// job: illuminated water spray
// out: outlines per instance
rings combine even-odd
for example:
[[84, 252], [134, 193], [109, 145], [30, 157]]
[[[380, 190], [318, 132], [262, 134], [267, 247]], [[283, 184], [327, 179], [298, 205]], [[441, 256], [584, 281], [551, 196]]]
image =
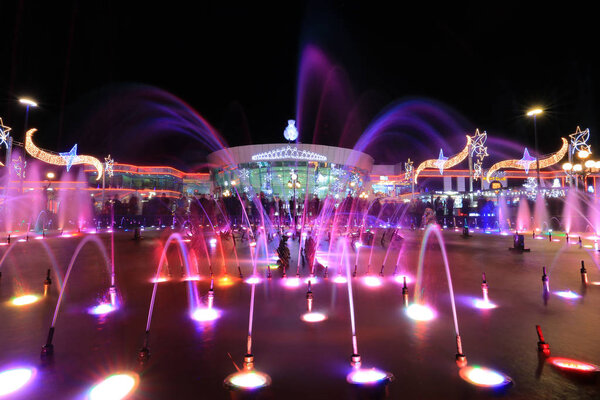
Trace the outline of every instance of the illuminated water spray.
[[351, 363], [352, 371], [347, 375], [346, 379], [348, 383], [358, 385], [373, 385], [386, 384], [393, 379], [393, 374], [374, 368], [368, 369], [362, 367], [362, 359], [358, 351], [358, 346], [356, 328], [353, 295], [352, 286], [352, 282], [347, 251], [347, 242], [343, 247], [342, 255], [343, 261], [345, 265], [349, 304], [353, 352], [351, 356]]
[[[53, 346], [52, 342], [55, 330], [55, 327], [65, 290], [75, 262], [82, 248], [89, 242], [94, 242], [100, 250], [105, 262], [107, 269], [110, 265], [103, 243], [96, 236], [88, 236], [81, 241], [76, 248], [71, 259], [66, 272], [63, 284], [60, 291], [58, 300], [55, 309], [50, 329], [49, 330], [46, 343], [42, 348], [41, 356], [49, 356], [53, 354]], [[106, 313], [114, 311], [115, 307], [111, 307], [103, 311]]]

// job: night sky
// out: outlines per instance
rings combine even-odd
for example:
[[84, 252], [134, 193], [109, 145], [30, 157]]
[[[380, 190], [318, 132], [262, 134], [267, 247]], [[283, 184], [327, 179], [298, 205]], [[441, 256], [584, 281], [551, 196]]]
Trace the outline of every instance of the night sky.
[[[533, 125], [523, 114], [532, 105], [542, 105], [547, 111], [538, 121], [541, 154], [557, 151], [559, 137], [572, 133], [577, 125], [592, 129], [592, 145], [596, 146], [598, 74], [596, 22], [591, 8], [570, 1], [553, 10], [548, 2], [538, 6], [504, 2], [448, 3], [440, 8], [432, 2], [352, 2], [348, 1], [280, 2], [268, 5], [254, 2], [179, 2], [79, 1], [42, 2], [2, 0], [0, 31], [0, 115], [21, 141], [25, 112], [15, 99], [31, 95], [41, 106], [31, 112], [28, 125], [40, 128], [36, 141], [45, 148], [65, 152], [78, 142], [79, 152], [102, 157], [111, 152], [118, 161], [168, 165], [197, 170], [211, 146], [190, 137], [181, 126], [172, 129], [173, 108], [163, 104], [169, 93], [190, 106], [224, 136], [229, 145], [281, 142], [287, 119], [295, 118], [299, 64], [306, 44], [318, 47], [346, 75], [350, 93], [361, 102], [362, 129], [389, 104], [406, 99], [424, 99], [463, 116], [466, 128], [486, 129], [490, 136], [505, 137], [533, 147]], [[318, 143], [352, 145], [355, 137], [340, 138], [341, 132], [333, 130], [318, 137]], [[383, 151], [380, 162], [399, 162], [405, 154]], [[303, 142], [313, 142], [312, 132], [301, 131]], [[448, 137], [470, 132], [440, 132]], [[437, 155], [438, 149], [433, 148], [423, 157]]]

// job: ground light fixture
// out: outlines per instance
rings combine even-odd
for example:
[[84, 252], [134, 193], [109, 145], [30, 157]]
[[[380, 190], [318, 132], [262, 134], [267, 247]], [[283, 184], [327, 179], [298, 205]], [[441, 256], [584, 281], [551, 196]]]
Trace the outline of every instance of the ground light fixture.
[[13, 394], [25, 387], [34, 377], [36, 372], [35, 368], [20, 366], [22, 367], [13, 368], [0, 371], [0, 398], [9, 398], [9, 395]]
[[139, 382], [139, 377], [133, 373], [118, 373], [110, 376], [97, 384], [90, 389], [88, 396], [86, 400], [119, 400], [123, 399], [134, 391]]
[[226, 377], [224, 381], [224, 386], [228, 389], [234, 391], [252, 391], [264, 388], [271, 384], [271, 377], [265, 373], [258, 371], [254, 368], [254, 356], [251, 354], [246, 354], [244, 358], [244, 368]]
[[459, 372], [460, 377], [469, 383], [480, 388], [497, 389], [505, 387], [512, 384], [512, 379], [508, 376], [498, 371], [476, 365], [471, 366], [466, 366], [460, 369]]

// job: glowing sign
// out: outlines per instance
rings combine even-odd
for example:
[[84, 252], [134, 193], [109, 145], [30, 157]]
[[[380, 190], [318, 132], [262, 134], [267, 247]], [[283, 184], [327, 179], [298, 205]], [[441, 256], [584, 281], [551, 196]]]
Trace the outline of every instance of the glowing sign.
[[502, 188], [502, 183], [496, 180], [490, 183], [490, 188], [494, 190], [497, 190]]
[[463, 150], [454, 156], [449, 158], [444, 157], [441, 149], [440, 154], [438, 159], [433, 159], [427, 160], [421, 163], [416, 170], [414, 176], [414, 180], [416, 184], [420, 172], [427, 168], [439, 168], [441, 173], [443, 173], [443, 170], [450, 168], [458, 164], [464, 160], [468, 155], [471, 142], [471, 137], [467, 135], [467, 143]]
[[[84, 164], [89, 164], [94, 166], [98, 172], [97, 180], [101, 180], [103, 173], [103, 165], [99, 160], [94, 157], [85, 155], [79, 155], [74, 154], [74, 157], [70, 159], [70, 166], [67, 159], [61, 155], [54, 154], [44, 151], [36, 146], [31, 139], [33, 135], [38, 129], [31, 129], [26, 132], [25, 145], [25, 150], [33, 157], [47, 163], [60, 166], [64, 165], [70, 168], [71, 165]], [[61, 153], [70, 156], [71, 152], [76, 151], [76, 146], [68, 153]]]
[[[533, 161], [527, 159], [528, 151], [526, 150], [523, 158], [520, 160], [515, 159], [502, 161], [495, 164], [488, 170], [487, 179], [489, 181], [492, 175], [497, 171], [504, 168], [511, 168], [525, 170], [528, 172], [529, 166]], [[562, 145], [559, 150], [548, 157], [539, 160], [539, 168], [545, 168], [553, 165], [559, 162], [564, 157], [568, 150], [568, 141], [564, 138], [562, 138]]]
[[298, 131], [295, 125], [295, 120], [288, 120], [288, 125], [285, 129], [284, 132], [284, 136], [286, 140], [291, 141], [295, 141], [298, 137]]
[[292, 147], [288, 144], [287, 146], [276, 149], [270, 151], [257, 154], [253, 155], [252, 158], [253, 161], [266, 161], [290, 159], [293, 160], [314, 161], [318, 161], [323, 162], [327, 161], [327, 157], [323, 155], [305, 150], [300, 150], [296, 147]]

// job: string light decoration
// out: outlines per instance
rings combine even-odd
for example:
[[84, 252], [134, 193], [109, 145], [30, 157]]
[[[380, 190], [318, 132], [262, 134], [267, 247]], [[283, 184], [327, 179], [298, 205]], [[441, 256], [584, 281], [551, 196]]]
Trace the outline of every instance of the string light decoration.
[[476, 182], [482, 175], [482, 160], [480, 159], [478, 159], [474, 165], [473, 172], [473, 178]]
[[18, 159], [13, 159], [12, 161], [13, 167], [16, 173], [17, 177], [24, 179], [25, 179], [26, 175], [26, 173], [27, 161], [21, 158], [23, 157], [19, 156]]
[[67, 172], [69, 171], [74, 162], [78, 161], [79, 159], [77, 155], [77, 144], [75, 144], [72, 149], [68, 152], [64, 153], [59, 153], [59, 154], [63, 159], [66, 163], [66, 168]]
[[489, 155], [485, 143], [487, 139], [487, 133], [485, 130], [482, 134], [477, 128], [474, 135], [471, 138], [471, 147], [470, 156], [476, 158], [476, 161], [474, 165], [473, 178], [474, 180], [478, 180], [482, 175], [482, 163], [483, 159]]
[[11, 128], [3, 124], [2, 118], [0, 118], [0, 148], [3, 144], [8, 150], [8, 138], [9, 140]]
[[311, 161], [316, 161], [323, 162], [327, 161], [327, 157], [323, 155], [305, 150], [299, 150], [298, 148], [288, 145], [283, 147], [269, 151], [253, 155], [252, 158], [253, 161], [268, 161], [290, 159], [294, 160]]
[[[39, 148], [33, 143], [32, 138], [33, 134], [38, 130], [34, 128], [27, 131], [25, 141], [25, 151], [33, 157], [47, 163], [60, 166], [67, 166], [67, 161], [61, 155], [49, 153]], [[72, 160], [71, 165], [85, 164], [89, 164], [94, 166], [98, 172], [97, 181], [101, 179], [103, 174], [103, 164], [95, 157], [84, 155], [78, 155], [76, 159]], [[76, 152], [76, 147], [74, 147], [74, 148]]]
[[427, 160], [421, 163], [417, 168], [414, 175], [414, 182], [417, 183], [418, 176], [424, 169], [429, 168], [439, 168], [442, 175], [444, 169], [448, 169], [458, 164], [464, 160], [468, 155], [471, 142], [471, 137], [466, 134], [467, 143], [463, 150], [452, 157], [448, 158], [444, 158], [442, 150], [440, 150], [440, 157], [437, 159], [433, 159]]
[[284, 136], [286, 140], [291, 141], [295, 141], [298, 137], [298, 131], [295, 125], [296, 120], [288, 120], [288, 125], [285, 129], [284, 132]]
[[437, 167], [440, 171], [440, 175], [443, 175], [444, 165], [448, 158], [443, 155], [443, 149], [440, 149], [439, 157], [435, 163], [436, 169]]
[[591, 153], [591, 147], [587, 144], [590, 135], [589, 128], [583, 131], [582, 132], [578, 125], [575, 133], [569, 135], [571, 140], [571, 144], [572, 152], [575, 153], [579, 151], [583, 150], [587, 151]]
[[412, 178], [412, 174], [414, 170], [413, 167], [413, 161], [410, 160], [410, 157], [404, 165], [405, 169], [405, 180], [410, 181]]
[[[525, 157], [529, 154], [526, 148], [523, 159], [519, 160], [514, 159], [501, 161], [493, 165], [488, 171], [486, 178], [489, 182], [493, 174], [497, 171], [501, 169], [511, 168], [523, 170], [529, 169], [529, 164], [535, 161], [535, 159], [530, 162]], [[569, 146], [568, 142], [565, 138], [561, 138], [562, 142], [562, 146], [558, 151], [545, 158], [539, 160], [539, 168], [546, 168], [556, 164], [566, 155]]]
[[114, 166], [114, 162], [109, 153], [108, 157], [105, 157], [105, 161], [104, 166], [105, 174], [110, 177], [113, 177], [114, 173], [113, 166]]

